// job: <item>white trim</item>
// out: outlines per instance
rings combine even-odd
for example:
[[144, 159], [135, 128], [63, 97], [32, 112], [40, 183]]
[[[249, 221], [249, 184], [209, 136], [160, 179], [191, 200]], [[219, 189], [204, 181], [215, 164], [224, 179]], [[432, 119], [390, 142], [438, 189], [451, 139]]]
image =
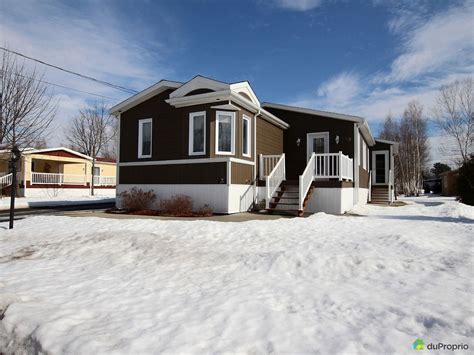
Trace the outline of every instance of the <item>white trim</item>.
[[[372, 168], [373, 172], [372, 176], [373, 178], [372, 185], [384, 185], [388, 184], [389, 164], [389, 151], [385, 150], [378, 150], [376, 151], [372, 151]], [[377, 183], [376, 180], [376, 155], [384, 155], [385, 157], [385, 178], [383, 183]]]
[[360, 128], [359, 123], [354, 123], [353, 133], [354, 147], [353, 178], [354, 183], [353, 200], [354, 204], [358, 204], [359, 193], [359, 189], [360, 181], [359, 176], [360, 154], [360, 139], [361, 135], [359, 133]]
[[[152, 155], [152, 145], [153, 129], [153, 125], [152, 118], [148, 118], [144, 119], [140, 119], [138, 122], [139, 127], [138, 128], [138, 158], [150, 158]], [[147, 123], [150, 123], [151, 127], [150, 128], [150, 154], [144, 155], [142, 151], [143, 149], [143, 140], [142, 142], [143, 136], [142, 138], [143, 130], [143, 125]]]
[[[205, 155], [206, 153], [206, 122], [207, 124], [206, 115], [206, 111], [201, 111], [197, 112], [193, 112], [189, 113], [189, 124], [188, 147], [188, 154], [191, 156], [201, 155]], [[203, 141], [204, 139], [203, 146], [203, 150], [197, 152], [193, 151], [194, 145], [194, 117], [204, 116], [204, 128]]]
[[236, 111], [240, 111], [242, 110], [238, 107], [230, 103], [226, 104], [211, 106], [211, 109], [220, 110]]
[[252, 89], [250, 85], [247, 81], [243, 81], [243, 82], [234, 83], [230, 85], [230, 89], [238, 94], [241, 92], [249, 96], [254, 104], [260, 106], [260, 103], [257, 97]]
[[256, 164], [252, 161], [231, 157], [221, 157], [217, 158], [208, 158], [186, 159], [169, 160], [153, 161], [146, 161], [126, 162], [122, 162], [118, 163], [118, 166], [141, 166], [164, 165], [187, 164], [215, 163], [226, 162], [230, 161], [236, 163], [250, 165], [254, 165]]
[[88, 160], [92, 160], [92, 157], [86, 155], [71, 149], [64, 147], [59, 147], [55, 148], [50, 148], [34, 150], [30, 150], [22, 152], [22, 155], [39, 154], [56, 151], [62, 150], [78, 156], [78, 157], [83, 158]]
[[170, 99], [183, 97], [189, 93], [195, 90], [202, 89], [207, 89], [215, 91], [225, 90], [230, 88], [230, 85], [216, 80], [211, 79], [198, 75], [192, 79], [170, 94]]
[[312, 150], [313, 146], [313, 144], [310, 144], [310, 139], [312, 143], [312, 139], [317, 138], [324, 138], [324, 153], [329, 153], [329, 132], [327, 131], [325, 132], [317, 132], [307, 133], [306, 141], [307, 143], [307, 160], [308, 162], [313, 152]]
[[121, 133], [120, 135], [121, 129], [121, 114], [118, 114], [118, 129], [117, 133], [118, 135], [117, 150], [116, 169], [116, 184], [120, 183], [119, 182], [119, 176], [120, 168], [119, 170], [120, 154], [120, 141]]
[[[242, 155], [246, 157], [251, 157], [251, 145], [252, 135], [251, 120], [249, 116], [245, 115], [243, 115], [242, 120]], [[244, 153], [244, 122], [247, 121], [247, 147], [247, 154]]]
[[[235, 112], [225, 111], [216, 111], [215, 130], [215, 154], [218, 155], [235, 155]], [[220, 151], [219, 148], [219, 116], [222, 116], [231, 116], [231, 150], [230, 152], [226, 151]]]
[[157, 83], [136, 94], [114, 106], [110, 110], [111, 114], [116, 116], [121, 113], [131, 108], [168, 89], [175, 89], [181, 87], [184, 83], [166, 80], [162, 80]]

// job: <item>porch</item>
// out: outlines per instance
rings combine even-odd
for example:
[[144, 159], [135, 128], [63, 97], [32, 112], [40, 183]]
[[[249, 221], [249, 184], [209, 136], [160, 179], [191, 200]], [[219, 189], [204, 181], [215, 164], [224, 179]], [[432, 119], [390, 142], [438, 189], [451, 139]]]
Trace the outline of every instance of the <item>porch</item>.
[[277, 155], [259, 155], [259, 179], [265, 182], [265, 195], [266, 209], [270, 211], [280, 210], [287, 211], [295, 211], [298, 215], [302, 215], [308, 203], [314, 188], [320, 182], [322, 186], [333, 187], [342, 187], [348, 184], [352, 185], [354, 177], [354, 171], [353, 160], [341, 152], [335, 153], [316, 153], [312, 152], [304, 170], [299, 177], [297, 181], [290, 181], [286, 180], [286, 161], [285, 154]]
[[[90, 175], [82, 174], [75, 174], [53, 173], [35, 172], [31, 172], [30, 186], [32, 187], [40, 185], [44, 185], [65, 186], [80, 186], [89, 187], [92, 179]], [[115, 176], [106, 176], [94, 175], [93, 178], [94, 186], [111, 186], [111, 187], [116, 185], [116, 180]]]

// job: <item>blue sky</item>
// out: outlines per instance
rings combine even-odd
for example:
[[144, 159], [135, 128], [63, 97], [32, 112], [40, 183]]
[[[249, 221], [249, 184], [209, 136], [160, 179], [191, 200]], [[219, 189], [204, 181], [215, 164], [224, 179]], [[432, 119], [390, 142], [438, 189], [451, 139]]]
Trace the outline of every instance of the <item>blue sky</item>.
[[[474, 1], [348, 1], [326, 0], [244, 0], [128, 1], [23, 1], [3, 0], [0, 4], [0, 41], [12, 49], [79, 72], [128, 87], [140, 90], [164, 78], [185, 81], [199, 74], [230, 82], [248, 79], [261, 101], [272, 101], [365, 116], [377, 134], [379, 124], [389, 112], [398, 117], [410, 100], [417, 99], [424, 105], [428, 116], [439, 86], [474, 73]], [[64, 89], [54, 88], [60, 103], [56, 133], [51, 142], [62, 143], [61, 129], [80, 107], [96, 98]], [[51, 69], [42, 68], [48, 81], [115, 98], [106, 103], [114, 104], [128, 95]]]

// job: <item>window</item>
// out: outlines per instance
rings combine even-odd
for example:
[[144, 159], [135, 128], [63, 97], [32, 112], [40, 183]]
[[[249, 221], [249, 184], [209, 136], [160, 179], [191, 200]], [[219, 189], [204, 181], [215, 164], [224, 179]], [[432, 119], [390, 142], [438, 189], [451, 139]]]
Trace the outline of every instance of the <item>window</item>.
[[232, 155], [234, 154], [235, 140], [234, 132], [235, 122], [235, 112], [216, 111], [216, 154], [223, 154]]
[[243, 156], [251, 157], [251, 121], [249, 117], [245, 116], [243, 116], [243, 130], [242, 135], [243, 139], [242, 144], [242, 152]]
[[201, 155], [205, 154], [206, 128], [206, 114], [203, 110], [203, 112], [195, 112], [189, 114], [189, 155]]
[[99, 176], [101, 175], [101, 171], [100, 167], [94, 167], [93, 170], [93, 175], [95, 176]]
[[139, 120], [139, 128], [138, 149], [138, 158], [147, 158], [151, 157], [152, 141], [152, 118]]

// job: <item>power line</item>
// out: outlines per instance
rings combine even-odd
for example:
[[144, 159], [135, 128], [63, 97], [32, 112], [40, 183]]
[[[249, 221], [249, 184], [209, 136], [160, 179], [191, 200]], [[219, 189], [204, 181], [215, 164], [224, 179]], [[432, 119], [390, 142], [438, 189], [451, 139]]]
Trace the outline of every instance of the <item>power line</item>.
[[107, 86], [112, 88], [126, 92], [130, 94], [136, 94], [138, 91], [121, 86], [114, 84], [101, 80], [85, 75], [54, 65], [32, 57], [26, 55], [6, 48], [1, 46], [0, 49], [5, 51], [25, 58], [39, 63], [56, 69], [70, 74], [78, 76], [84, 79], [90, 80]]
[[19, 76], [25, 78], [37, 81], [45, 84], [62, 88], [74, 91], [103, 98], [107, 99], [112, 100], [118, 101], [119, 99], [114, 98], [90, 92], [72, 88], [70, 87], [65, 86], [38, 79], [31, 77], [25, 76], [20, 74], [7, 71], [0, 69], [0, 71], [5, 72], [3, 73], [8, 73]]

